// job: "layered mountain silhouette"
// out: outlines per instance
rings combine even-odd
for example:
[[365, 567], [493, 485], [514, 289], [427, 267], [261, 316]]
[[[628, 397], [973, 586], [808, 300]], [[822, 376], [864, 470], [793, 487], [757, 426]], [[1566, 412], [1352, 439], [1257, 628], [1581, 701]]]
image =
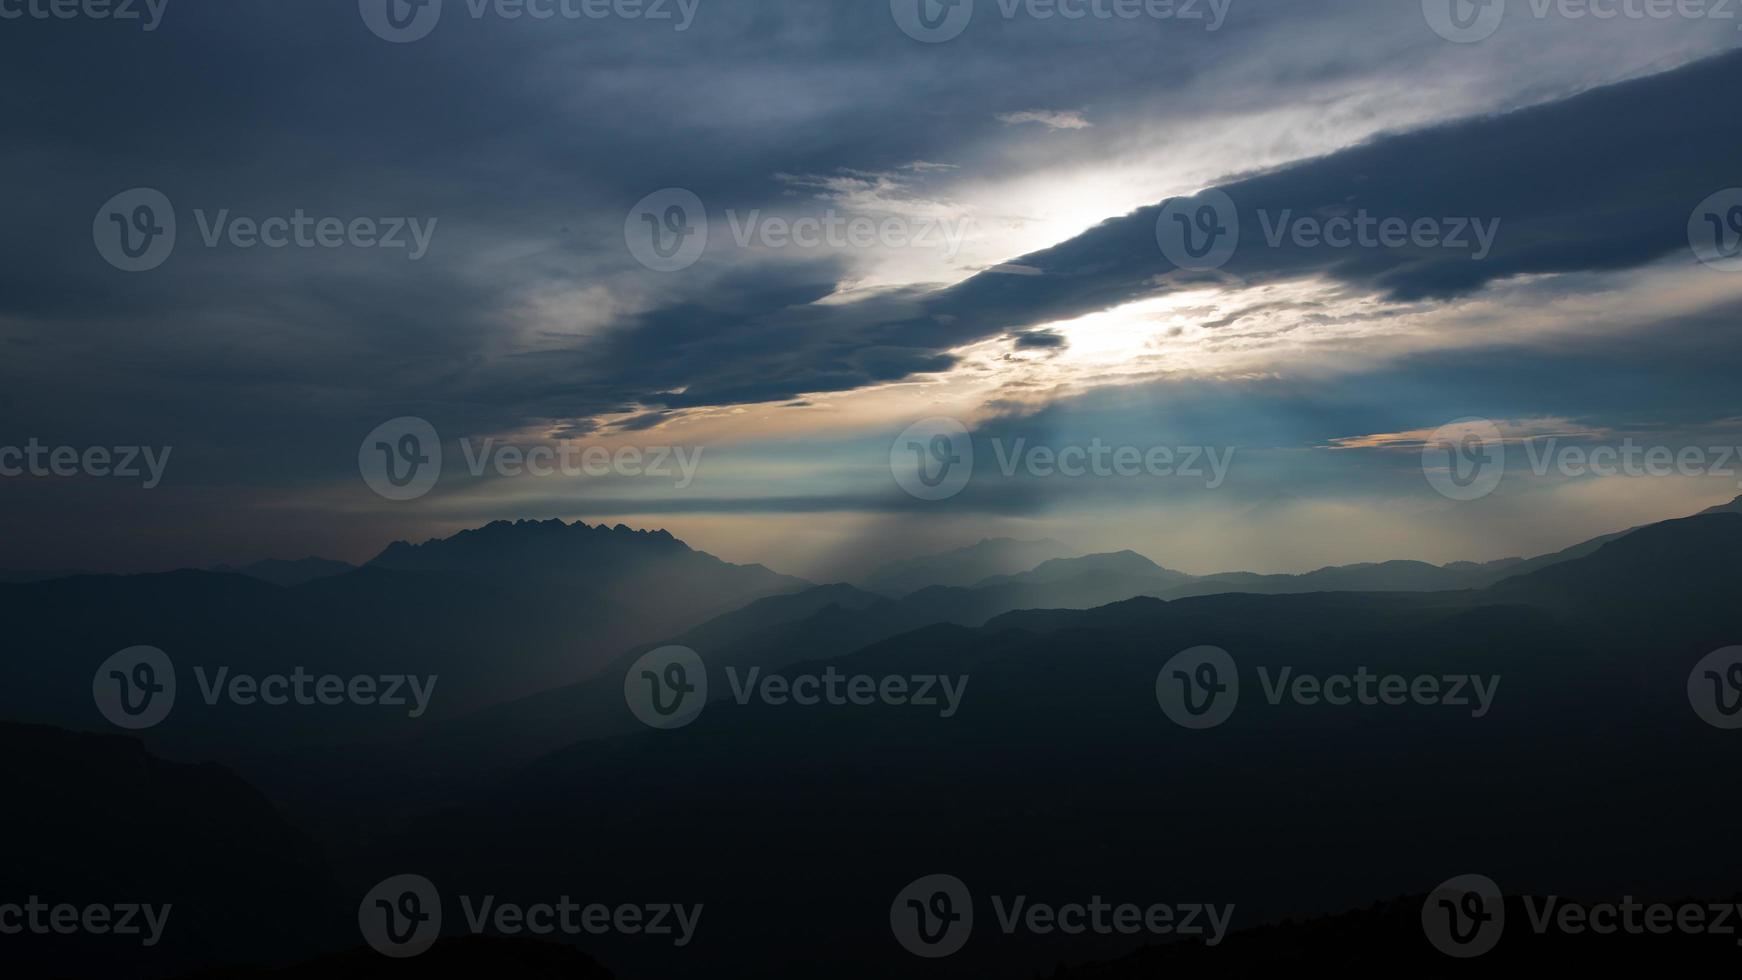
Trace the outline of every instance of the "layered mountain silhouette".
[[778, 574], [760, 565], [735, 565], [695, 550], [664, 531], [644, 531], [550, 520], [495, 523], [418, 545], [395, 542], [369, 563], [369, 568], [418, 573], [439, 573], [533, 581], [568, 587], [631, 609], [660, 610], [667, 628], [680, 628], [735, 608], [757, 597], [808, 587], [804, 580]]
[[[408, 862], [445, 862], [444, 874], [473, 888], [507, 874], [523, 891], [554, 887], [558, 869], [584, 864], [600, 888], [736, 895], [702, 955], [614, 944], [605, 958], [631, 975], [756, 976], [761, 954], [777, 946], [795, 961], [847, 946], [856, 956], [831, 968], [843, 976], [1025, 976], [1035, 963], [1088, 962], [1132, 949], [1135, 938], [1000, 933], [982, 903], [972, 944], [940, 965], [912, 959], [888, 940], [889, 899], [925, 874], [953, 873], [982, 895], [1054, 901], [1229, 902], [1246, 925], [1349, 910], [1474, 870], [1531, 889], [1583, 896], [1729, 894], [1737, 869], [1717, 855], [1742, 790], [1717, 775], [1742, 756], [1742, 746], [1697, 718], [1687, 703], [1688, 672], [1718, 635], [1742, 636], [1742, 608], [1713, 602], [1695, 622], [1680, 608], [1665, 622], [1657, 591], [1706, 595], [1742, 585], [1742, 571], [1721, 567], [1742, 519], [1713, 515], [1648, 527], [1509, 586], [1455, 592], [1228, 594], [1165, 601], [1143, 597], [1088, 611], [1015, 611], [976, 628], [934, 624], [831, 659], [768, 669], [789, 680], [806, 673], [968, 677], [959, 714], [878, 704], [829, 708], [720, 700], [688, 728], [587, 740], [545, 757], [465, 804], [418, 820], [384, 845]], [[1226, 649], [1240, 665], [1240, 704], [1227, 724], [1199, 733], [1170, 723], [1157, 706], [1157, 673], [1174, 653], [1207, 643]], [[1311, 704], [1268, 695], [1286, 674], [1463, 678], [1459, 704]], [[1661, 556], [1652, 591], [1604, 596], [1602, 618], [1559, 605], [1563, 581], [1609, 582], [1635, 569], [1642, 556]], [[479, 841], [466, 830], [510, 822], [523, 832]], [[1494, 686], [1481, 716], [1473, 677]], [[1549, 588], [1557, 601], [1539, 606], [1528, 595]], [[611, 840], [616, 861], [591, 846]]]
[[983, 539], [971, 546], [939, 554], [918, 556], [889, 563], [866, 575], [861, 585], [868, 590], [898, 596], [931, 586], [967, 586], [989, 577], [1026, 571], [1045, 561], [1077, 554], [1058, 542], [1051, 540], [1024, 541], [1006, 538]]
[[[236, 750], [269, 751], [282, 746], [408, 737], [418, 726], [590, 676], [627, 648], [701, 622], [758, 598], [807, 587], [808, 583], [755, 566], [734, 565], [690, 548], [669, 535], [556, 521], [500, 523], [420, 545], [397, 543], [362, 568], [282, 588], [248, 575], [192, 571], [126, 576], [87, 576], [0, 586], [0, 613], [12, 623], [19, 683], [0, 687], [0, 713], [11, 719], [106, 730], [90, 698], [91, 674], [110, 653], [142, 644], [159, 648], [178, 666], [178, 709], [146, 738], [175, 755], [227, 757]], [[312, 711], [271, 711], [201, 703], [201, 678], [215, 683], [218, 670], [254, 675], [287, 674], [300, 667], [312, 674], [438, 676], [425, 715], [348, 705]], [[241, 744], [230, 733], [245, 724], [251, 737]]]
[[[1300, 594], [1319, 592], [1430, 592], [1482, 588], [1590, 555], [1633, 532], [1617, 532], [1538, 558], [1442, 565], [1403, 561], [1332, 567], [1298, 575], [1237, 573], [1195, 576], [1162, 567], [1133, 551], [1046, 560], [1026, 572], [986, 577], [967, 587], [930, 586], [892, 599], [840, 583], [765, 599], [662, 641], [708, 651], [710, 663], [720, 667], [782, 667], [799, 660], [824, 660], [926, 626], [945, 624], [976, 627], [1016, 610], [1087, 609], [1144, 596], [1173, 599], [1229, 593]], [[631, 650], [599, 678], [538, 694], [442, 727], [420, 744], [450, 760], [450, 776], [465, 772], [467, 759], [492, 768], [503, 759], [525, 759], [575, 739], [637, 731], [639, 724], [621, 702], [622, 670], [652, 643]]]
[[[1185, 576], [1130, 552], [1042, 560], [1029, 568], [891, 596], [844, 584], [815, 586], [694, 552], [668, 535], [553, 523], [502, 523], [423, 545], [395, 545], [363, 568], [290, 587], [217, 573], [78, 578], [0, 588], [0, 606], [23, 638], [5, 715], [87, 729], [104, 725], [89, 701], [94, 663], [120, 647], [156, 640], [184, 675], [175, 713], [138, 736], [80, 735], [35, 726], [0, 726], [14, 787], [74, 769], [105, 774], [53, 809], [9, 809], [7, 868], [83, 867], [78, 893], [179, 875], [164, 864], [214, 838], [177, 900], [220, 922], [237, 904], [225, 873], [246, 871], [248, 892], [287, 896], [268, 933], [248, 935], [247, 957], [201, 931], [193, 953], [148, 960], [140, 975], [363, 975], [378, 955], [357, 948], [357, 897], [387, 875], [416, 871], [453, 895], [704, 903], [708, 911], [691, 947], [624, 935], [558, 937], [531, 945], [455, 938], [398, 972], [437, 976], [463, 971], [640, 978], [815, 976], [1024, 977], [1062, 964], [1062, 976], [1113, 976], [1221, 961], [1238, 975], [1360, 935], [1432, 976], [1441, 964], [1408, 925], [1410, 899], [1374, 907], [1376, 897], [1416, 895], [1455, 874], [1484, 873], [1520, 892], [1592, 900], [1732, 894], [1737, 878], [1727, 818], [1742, 801], [1730, 771], [1742, 745], [1689, 706], [1689, 671], [1707, 653], [1742, 641], [1737, 506], [1599, 538], [1551, 556], [1483, 565], [1372, 564], [1289, 576]], [[430, 669], [473, 705], [408, 724], [344, 710], [271, 712], [201, 704], [191, 665], [260, 669], [298, 664], [328, 670]], [[1232, 903], [1234, 935], [1218, 950], [1157, 937], [1004, 930], [994, 909], [1017, 895], [1034, 902]], [[936, 873], [960, 877], [977, 902], [973, 939], [947, 960], [915, 959], [891, 937], [891, 900], [912, 881]], [[629, 667], [645, 651], [671, 642], [694, 649], [706, 666], [712, 699], [692, 724], [668, 732], [646, 728], [624, 702]], [[1209, 645], [1235, 662], [1239, 696], [1225, 722], [1198, 732], [1174, 723], [1159, 704], [1175, 653]], [[951, 680], [959, 702], [798, 704], [760, 697], [757, 683], [823, 676]], [[1326, 678], [1399, 678], [1392, 695], [1428, 680], [1456, 702], [1325, 701]], [[696, 580], [701, 596], [659, 595], [676, 613], [649, 624], [637, 591], [600, 570], [613, 566], [629, 581]], [[78, 941], [71, 975], [111, 975], [105, 951]], [[233, 759], [241, 772], [158, 761], [141, 743], [191, 759]], [[111, 816], [145, 800], [121, 837]], [[1513, 945], [1528, 961], [1559, 943]], [[1602, 956], [1578, 943], [1565, 963]], [[87, 855], [76, 842], [109, 832]]]

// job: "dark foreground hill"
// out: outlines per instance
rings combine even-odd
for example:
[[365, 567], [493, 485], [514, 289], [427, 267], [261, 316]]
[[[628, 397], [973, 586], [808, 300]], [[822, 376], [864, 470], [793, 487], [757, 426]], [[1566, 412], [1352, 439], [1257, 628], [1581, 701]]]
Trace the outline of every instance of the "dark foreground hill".
[[[1467, 960], [1451, 958], [1428, 943], [1421, 922], [1425, 894], [1374, 903], [1363, 909], [1301, 920], [1290, 920], [1233, 933], [1218, 947], [1190, 941], [1152, 946], [1112, 961], [1011, 976], [1043, 976], [1058, 980], [1153, 980], [1158, 977], [1193, 975], [1244, 978], [1273, 978], [1311, 964], [1314, 971], [1352, 977], [1466, 977], [1506, 970], [1531, 970], [1542, 976], [1642, 976], [1660, 973], [1672, 962], [1676, 972], [1723, 971], [1735, 963], [1735, 936], [1684, 933], [1679, 931], [1575, 935], [1556, 930], [1538, 932], [1529, 927], [1531, 902], [1540, 910], [1551, 896], [1507, 897], [1500, 941], [1488, 952]], [[1735, 904], [1736, 895], [1711, 902], [1704, 899], [1672, 900], [1672, 906]]]
[[364, 947], [279, 969], [237, 968], [206, 971], [187, 976], [182, 980], [402, 980], [480, 980], [494, 976], [519, 980], [612, 980], [612, 974], [577, 949], [555, 943], [473, 936], [441, 941], [416, 958], [390, 959]]
[[[283, 820], [260, 793], [220, 765], [182, 765], [154, 757], [130, 736], [77, 734], [45, 727], [0, 722], [0, 904], [39, 899], [44, 905], [169, 905], [158, 940], [147, 948], [141, 936], [40, 933], [28, 929], [0, 937], [6, 976], [94, 977], [161, 976], [213, 963], [253, 961], [293, 953], [312, 935], [333, 935], [345, 899], [315, 845]], [[144, 926], [146, 916], [134, 913], [135, 925]]]

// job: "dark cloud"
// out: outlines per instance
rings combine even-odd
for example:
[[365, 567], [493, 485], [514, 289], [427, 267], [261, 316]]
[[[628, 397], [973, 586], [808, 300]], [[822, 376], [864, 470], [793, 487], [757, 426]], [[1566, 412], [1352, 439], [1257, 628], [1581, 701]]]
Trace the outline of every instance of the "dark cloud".
[[[947, 350], [1022, 326], [1067, 319], [1206, 282], [1237, 289], [1308, 276], [1399, 302], [1457, 297], [1496, 281], [1527, 275], [1626, 269], [1681, 252], [1692, 263], [1686, 229], [1693, 210], [1706, 195], [1735, 183], [1732, 160], [1742, 158], [1742, 116], [1713, 111], [1708, 97], [1742, 73], [1742, 54], [1732, 54], [1534, 108], [1384, 137], [1344, 152], [1221, 184], [1238, 209], [1242, 243], [1223, 268], [1201, 273], [1178, 270], [1165, 259], [1155, 236], [1161, 203], [1105, 222], [1071, 241], [1013, 260], [1040, 275], [982, 274], [936, 292], [804, 308], [804, 289], [755, 288], [724, 311], [687, 303], [646, 315], [598, 348], [621, 400], [671, 407], [755, 402], [851, 388], [951, 366]], [[1439, 219], [1446, 235], [1467, 237], [1469, 247], [1303, 247], [1288, 240], [1273, 248], [1264, 233], [1291, 216], [1333, 217], [1364, 212], [1376, 219]], [[1497, 231], [1487, 255], [1477, 260], [1477, 222]], [[813, 301], [830, 291], [820, 281], [811, 287]], [[661, 394], [680, 384], [687, 386], [681, 397]]]
[[[657, 275], [637, 266], [622, 240], [624, 214], [652, 189], [686, 186], [717, 212], [790, 204], [796, 187], [779, 174], [899, 173], [914, 196], [948, 201], [956, 184], [1077, 180], [1086, 165], [1153, 155], [1158, 138], [1204, 130], [1274, 160], [1338, 141], [1339, 127], [1428, 114], [1409, 91], [1442, 91], [1457, 103], [1510, 106], [1659, 67], [1733, 41], [1673, 24], [1657, 39], [1633, 25], [1593, 26], [1627, 41], [1592, 59], [1590, 42], [1569, 40], [1521, 60], [1505, 36], [1471, 50], [1434, 39], [1412, 6], [1389, 0], [1241, 1], [1217, 34], [1175, 24], [984, 18], [948, 46], [916, 44], [891, 25], [886, 4], [706, 0], [689, 32], [622, 20], [557, 22], [472, 20], [457, 0], [427, 41], [392, 46], [364, 29], [355, 0], [177, 2], [150, 35], [115, 23], [12, 21], [0, 33], [0, 215], [0, 446], [34, 438], [80, 445], [176, 445], [175, 484], [201, 490], [197, 501], [140, 506], [138, 523], [159, 529], [133, 555], [158, 555], [223, 505], [226, 531], [297, 535], [332, 518], [324, 497], [290, 523], [281, 502], [355, 484], [357, 440], [386, 417], [423, 415], [450, 438], [543, 427], [563, 437], [653, 427], [689, 409], [796, 400], [950, 370], [960, 344], [1009, 334], [1023, 350], [1058, 346], [1044, 324], [1178, 288], [1154, 241], [1155, 208], [1143, 209], [1032, 255], [992, 258], [1024, 274], [987, 273], [952, 286], [849, 291], [863, 271], [850, 256], [767, 256], [723, 242], [685, 274]], [[1316, 276], [1396, 299], [1451, 297], [1521, 273], [1625, 268], [1676, 251], [1688, 211], [1707, 190], [1730, 185], [1739, 123], [1721, 107], [1738, 62], [1729, 56], [1542, 107], [1378, 140], [1345, 152], [1224, 184], [1241, 207], [1495, 216], [1505, 221], [1495, 255], [1479, 264], [1431, 254], [1244, 248], [1217, 278], [1237, 284]], [[359, 250], [244, 251], [200, 246], [194, 211], [238, 215], [417, 216], [440, 221], [428, 258]], [[162, 269], [132, 276], [108, 267], [91, 246], [92, 215], [113, 193], [139, 186], [160, 188], [176, 205], [183, 241]], [[1042, 107], [1080, 107], [1094, 127], [1050, 132], [997, 118]], [[1301, 120], [1310, 109], [1331, 135], [1252, 131], [1255, 113]], [[54, 496], [32, 487], [28, 523], [47, 526]], [[368, 519], [348, 516], [346, 535], [368, 534]], [[1223, 117], [1248, 120], [1246, 129], [1216, 130]]]
[[1050, 330], [1035, 330], [1021, 332], [1015, 335], [1015, 347], [1020, 350], [1034, 350], [1057, 349], [1068, 346], [1068, 340], [1062, 335]]

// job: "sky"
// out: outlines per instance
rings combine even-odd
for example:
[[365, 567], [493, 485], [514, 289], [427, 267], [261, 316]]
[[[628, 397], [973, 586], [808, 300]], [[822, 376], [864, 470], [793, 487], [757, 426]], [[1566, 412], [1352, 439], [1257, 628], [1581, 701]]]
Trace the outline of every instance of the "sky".
[[[420, 540], [499, 518], [559, 518], [663, 528], [719, 556], [825, 581], [988, 536], [1056, 539], [1082, 552], [1132, 548], [1182, 571], [1288, 571], [1387, 558], [1483, 560], [1551, 551], [1599, 533], [1694, 512], [1742, 494], [1742, 411], [1735, 402], [1742, 276], [1727, 252], [1742, 236], [1742, 123], [1727, 105], [1742, 68], [1736, 12], [1715, 5], [1377, 0], [991, 0], [866, 2], [495, 0], [140, 0], [119, 20], [102, 5], [0, 0], [0, 541], [0, 568], [141, 571], [317, 555], [362, 562], [396, 539]], [[154, 448], [161, 473], [110, 474], [128, 447]], [[417, 463], [426, 481], [382, 481]], [[58, 472], [52, 449], [80, 454]]]

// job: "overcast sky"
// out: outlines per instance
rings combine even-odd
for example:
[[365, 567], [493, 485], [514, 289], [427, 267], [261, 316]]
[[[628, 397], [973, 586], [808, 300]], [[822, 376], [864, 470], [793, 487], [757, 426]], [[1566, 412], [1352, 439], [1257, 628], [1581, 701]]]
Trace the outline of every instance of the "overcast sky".
[[[485, 4], [480, 0], [158, 0], [135, 20], [37, 16], [46, 5], [0, 0], [0, 447], [173, 447], [157, 486], [120, 476], [0, 476], [1, 567], [144, 570], [311, 554], [362, 561], [396, 538], [422, 538], [496, 518], [559, 517], [664, 528], [721, 556], [820, 579], [994, 534], [1056, 538], [1084, 551], [1131, 547], [1186, 571], [1290, 570], [1381, 558], [1483, 559], [1552, 550], [1597, 533], [1701, 509], [1742, 493], [1742, 461], [1644, 477], [1533, 469], [1544, 446], [1702, 448], [1742, 444], [1736, 385], [1742, 276], [1694, 247], [1709, 212], [1718, 246], [1742, 236], [1742, 173], [1742, 121], [1728, 106], [1742, 71], [1734, 16], [1587, 17], [1518, 0], [1462, 32], [1434, 0], [967, 3], [670, 0], [632, 4]], [[442, 443], [442, 479], [414, 500], [384, 498], [359, 472], [367, 435], [403, 416], [425, 420]], [[1468, 501], [1436, 491], [1420, 449], [1441, 426], [1469, 416], [1492, 420], [1508, 464], [1498, 487]], [[906, 491], [890, 447], [916, 421], [959, 421], [975, 453], [971, 480], [942, 500]], [[533, 477], [469, 464], [504, 447], [635, 448], [643, 467], [669, 446], [694, 472]], [[1059, 475], [1024, 454], [1033, 449], [1204, 449], [1206, 474]], [[1232, 254], [1181, 263], [1167, 232], [1201, 233], [1219, 201], [1240, 232]], [[139, 188], [157, 192], [174, 219], [174, 249], [119, 269], [113, 235], [167, 243], [162, 217], [136, 225]], [[1327, 244], [1338, 218], [1373, 235], [1409, 227], [1407, 239]]]

